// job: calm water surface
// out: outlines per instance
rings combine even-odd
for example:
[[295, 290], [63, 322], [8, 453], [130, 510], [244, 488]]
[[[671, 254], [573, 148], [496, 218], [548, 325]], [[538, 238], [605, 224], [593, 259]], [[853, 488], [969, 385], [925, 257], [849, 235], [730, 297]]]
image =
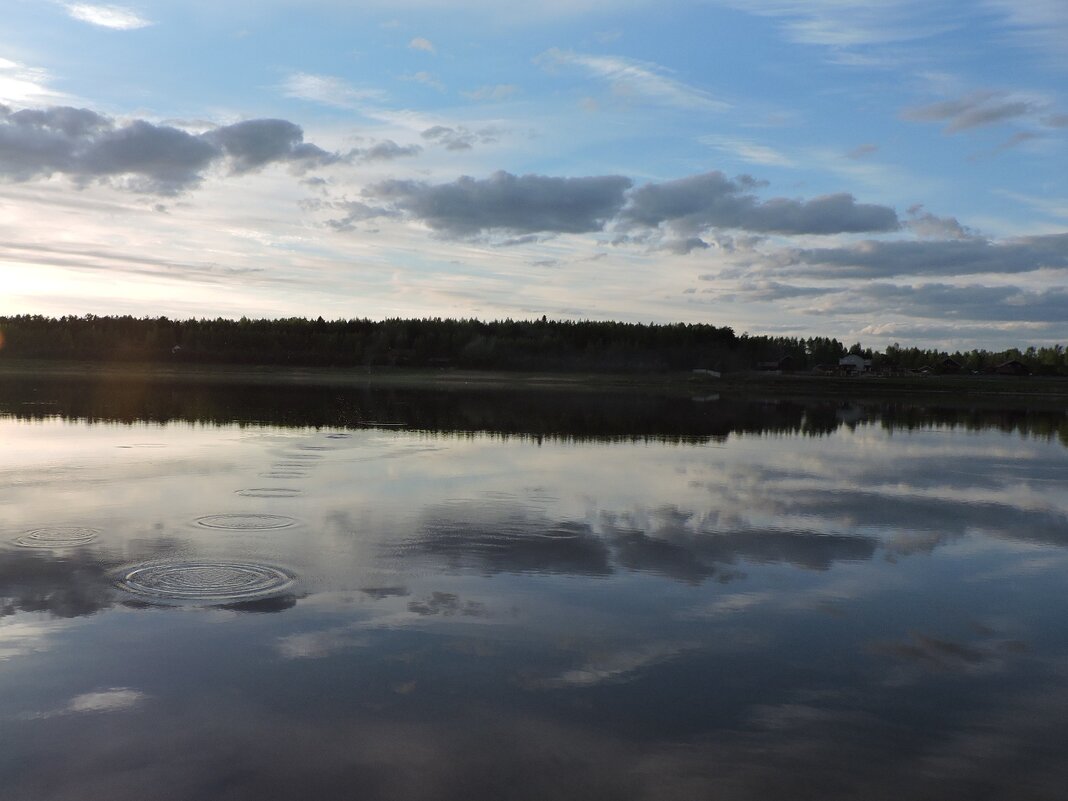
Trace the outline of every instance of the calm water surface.
[[1064, 411], [576, 396], [547, 393], [448, 394], [150, 388], [129, 396], [46, 383], [0, 395], [0, 795], [5, 799], [480, 799], [1063, 798], [1068, 776], [1062, 741], [1068, 729], [1068, 419]]

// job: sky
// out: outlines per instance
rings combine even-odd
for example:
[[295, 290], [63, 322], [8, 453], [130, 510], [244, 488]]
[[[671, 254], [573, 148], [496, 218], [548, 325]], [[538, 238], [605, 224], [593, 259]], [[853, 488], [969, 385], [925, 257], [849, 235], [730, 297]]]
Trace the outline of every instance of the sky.
[[42, 0], [4, 0], [0, 42], [0, 314], [362, 318], [417, 317], [538, 318], [711, 323], [754, 334], [828, 336], [880, 348], [892, 343], [957, 348], [1068, 344], [1068, 4], [1062, 0], [549, 0], [526, 4], [493, 0], [152, 0], [120, 5]]

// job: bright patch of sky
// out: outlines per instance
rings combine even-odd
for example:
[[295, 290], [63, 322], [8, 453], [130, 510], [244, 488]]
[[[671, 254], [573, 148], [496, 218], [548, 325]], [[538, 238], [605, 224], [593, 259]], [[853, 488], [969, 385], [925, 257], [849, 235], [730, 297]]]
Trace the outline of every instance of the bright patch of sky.
[[881, 347], [895, 340], [957, 348], [1068, 341], [1068, 56], [1068, 6], [1058, 2], [799, 0], [577, 0], [524, 5], [490, 0], [396, 0], [355, 4], [336, 0], [163, 0], [110, 4], [11, 0], [0, 42], [0, 313], [357, 317], [420, 316], [537, 317], [709, 322], [751, 332], [834, 336]]

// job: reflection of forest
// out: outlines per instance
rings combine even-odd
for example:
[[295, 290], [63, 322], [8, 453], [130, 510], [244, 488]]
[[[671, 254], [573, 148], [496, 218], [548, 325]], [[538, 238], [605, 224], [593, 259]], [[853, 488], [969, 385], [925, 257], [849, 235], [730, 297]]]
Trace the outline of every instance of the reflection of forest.
[[407, 429], [444, 433], [472, 433], [585, 440], [690, 440], [722, 439], [732, 434], [772, 434], [827, 435], [842, 427], [877, 424], [890, 431], [935, 427], [957, 427], [969, 430], [994, 429], [1068, 443], [1068, 411], [1056, 406], [1033, 406], [1014, 398], [1012, 407], [948, 400], [936, 404], [901, 401], [846, 402], [839, 399], [698, 399], [636, 391], [618, 392], [571, 391], [562, 389], [366, 387], [232, 385], [53, 378], [7, 379], [0, 386], [0, 412], [21, 419], [65, 418], [98, 422], [180, 422], [353, 428], [386, 424]]

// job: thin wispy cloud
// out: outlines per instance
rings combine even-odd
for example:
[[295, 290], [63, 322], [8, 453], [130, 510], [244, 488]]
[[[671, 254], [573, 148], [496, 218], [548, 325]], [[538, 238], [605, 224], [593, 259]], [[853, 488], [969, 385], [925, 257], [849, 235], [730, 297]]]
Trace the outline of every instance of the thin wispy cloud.
[[470, 99], [480, 101], [497, 102], [506, 100], [518, 93], [519, 87], [513, 84], [496, 84], [482, 86], [477, 89], [461, 93], [466, 97]]
[[153, 22], [135, 11], [126, 7], [114, 5], [98, 5], [83, 3], [71, 3], [64, 6], [70, 16], [75, 19], [97, 26], [117, 30], [133, 30], [151, 26]]
[[425, 71], [419, 71], [412, 74], [403, 76], [403, 79], [409, 81], [427, 86], [441, 92], [446, 92], [446, 87], [443, 82], [436, 77], [432, 73]]
[[915, 41], [952, 30], [960, 24], [951, 11], [937, 2], [921, 3], [911, 0], [885, 0], [875, 3], [864, 0], [732, 0], [717, 0], [721, 4], [749, 13], [780, 19], [785, 32], [790, 39], [803, 44], [822, 45], [836, 48]]
[[701, 138], [701, 142], [726, 153], [728, 153], [745, 162], [765, 166], [791, 167], [795, 166], [795, 162], [787, 156], [771, 147], [748, 140], [736, 138], [709, 135]]
[[59, 101], [63, 98], [63, 94], [48, 87], [48, 83], [51, 79], [47, 70], [31, 67], [0, 57], [0, 103], [19, 104], [39, 104]]
[[355, 109], [364, 101], [380, 100], [385, 96], [380, 90], [356, 88], [339, 77], [298, 72], [287, 76], [280, 86], [285, 96], [345, 109]]
[[1000, 16], [1003, 25], [1015, 42], [1036, 50], [1055, 61], [1061, 67], [1068, 67], [1068, 56], [1065, 49], [1065, 43], [1068, 39], [1068, 5], [1061, 0], [983, 0], [982, 5]]
[[945, 122], [944, 132], [952, 134], [975, 128], [1032, 117], [1048, 109], [1048, 104], [1041, 99], [1007, 92], [986, 90], [972, 93], [962, 97], [905, 109], [901, 114], [905, 120], [921, 122]]
[[872, 143], [865, 143], [853, 148], [846, 153], [846, 156], [851, 159], [860, 159], [879, 151], [879, 145]]
[[535, 63], [549, 69], [571, 66], [580, 68], [596, 78], [606, 81], [617, 95], [630, 99], [693, 110], [698, 109], [721, 112], [731, 108], [729, 104], [715, 98], [708, 92], [672, 78], [663, 67], [616, 56], [589, 55], [553, 48], [536, 57]]

